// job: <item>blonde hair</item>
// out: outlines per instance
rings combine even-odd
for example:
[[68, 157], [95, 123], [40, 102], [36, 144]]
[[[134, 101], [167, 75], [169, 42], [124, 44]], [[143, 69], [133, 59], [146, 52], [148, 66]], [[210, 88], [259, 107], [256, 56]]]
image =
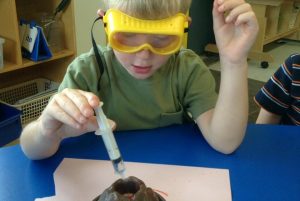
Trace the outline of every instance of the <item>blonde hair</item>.
[[107, 9], [112, 8], [118, 9], [119, 10], [127, 14], [138, 18], [145, 19], [161, 19], [169, 17], [174, 15], [178, 13], [182, 13], [186, 14], [188, 11], [192, 0], [105, 0], [106, 5]]

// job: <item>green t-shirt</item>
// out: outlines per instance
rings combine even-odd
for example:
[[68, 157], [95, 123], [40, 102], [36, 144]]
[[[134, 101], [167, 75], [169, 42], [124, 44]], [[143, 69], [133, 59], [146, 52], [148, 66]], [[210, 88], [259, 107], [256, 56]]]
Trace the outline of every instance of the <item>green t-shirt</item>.
[[65, 76], [58, 90], [61, 91], [65, 88], [74, 88], [92, 92], [101, 98], [99, 99], [104, 102], [103, 109], [107, 117], [113, 120], [117, 123], [117, 130], [147, 129], [182, 123], [187, 119], [188, 113], [194, 120], [202, 113], [214, 108], [217, 97], [215, 90], [215, 81], [209, 70], [197, 54], [190, 50], [186, 49], [181, 49], [179, 53], [171, 56], [164, 66], [157, 71], [150, 78], [143, 80], [136, 79], [130, 75], [124, 67], [119, 63], [110, 47], [101, 47], [99, 49], [106, 62], [106, 66], [100, 81], [101, 90], [98, 90], [100, 71], [95, 58], [93, 50], [88, 53], [83, 54], [76, 58], [69, 66]]

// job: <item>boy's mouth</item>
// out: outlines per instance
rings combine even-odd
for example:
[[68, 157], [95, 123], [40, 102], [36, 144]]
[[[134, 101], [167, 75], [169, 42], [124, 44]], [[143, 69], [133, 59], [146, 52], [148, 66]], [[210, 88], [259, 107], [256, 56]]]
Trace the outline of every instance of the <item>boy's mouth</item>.
[[153, 66], [142, 66], [132, 65], [133, 69], [134, 72], [138, 74], [147, 74], [151, 71], [151, 67]]

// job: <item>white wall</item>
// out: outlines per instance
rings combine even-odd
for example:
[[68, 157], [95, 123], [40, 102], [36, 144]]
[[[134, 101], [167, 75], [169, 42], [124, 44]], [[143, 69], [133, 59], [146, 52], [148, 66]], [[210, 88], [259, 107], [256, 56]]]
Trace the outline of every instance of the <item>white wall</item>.
[[[90, 32], [92, 24], [94, 20], [97, 16], [96, 11], [97, 13], [98, 8], [104, 8], [103, 3], [101, 0], [76, 0], [74, 1], [75, 17], [75, 23], [76, 37], [77, 53], [78, 55], [84, 52], [86, 52], [90, 50], [92, 46]], [[103, 24], [99, 21], [97, 21], [95, 25], [93, 31], [96, 42], [97, 43], [103, 45], [105, 44], [105, 33], [103, 28]]]

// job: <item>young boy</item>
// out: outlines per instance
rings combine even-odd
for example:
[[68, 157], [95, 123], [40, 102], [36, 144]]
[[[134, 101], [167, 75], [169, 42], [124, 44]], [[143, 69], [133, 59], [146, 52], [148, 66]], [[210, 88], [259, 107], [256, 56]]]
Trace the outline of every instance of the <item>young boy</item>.
[[261, 89], [254, 98], [256, 102], [261, 108], [259, 115], [257, 119], [256, 123], [261, 124], [279, 124], [300, 125], [300, 60], [300, 54], [291, 54], [285, 61], [269, 80]]
[[[183, 123], [188, 113], [198, 125], [207, 142], [216, 150], [226, 154], [233, 152], [243, 140], [247, 123], [248, 108], [247, 91], [247, 54], [255, 40], [258, 30], [258, 23], [250, 5], [243, 0], [214, 0], [213, 15], [215, 38], [219, 50], [221, 66], [221, 84], [218, 99], [215, 90], [215, 82], [208, 69], [201, 60], [193, 51], [185, 49], [179, 49], [178, 44], [182, 36], [159, 32], [158, 28], [144, 29], [145, 32], [115, 32], [107, 30], [109, 41], [109, 47], [99, 49], [105, 61], [105, 69], [100, 79], [100, 72], [96, 62], [94, 52], [81, 55], [71, 63], [57, 94], [53, 97], [39, 118], [24, 128], [21, 137], [21, 145], [24, 152], [30, 159], [42, 159], [52, 155], [58, 150], [61, 139], [81, 135], [98, 129], [94, 112], [94, 108], [98, 107], [100, 100], [104, 102], [103, 109], [107, 116], [115, 122], [118, 130], [139, 129], [149, 129], [179, 123]], [[187, 13], [190, 5], [190, 0], [108, 0], [108, 6], [106, 28], [117, 28], [119, 20], [114, 21], [117, 15], [129, 15], [133, 21], [139, 22], [143, 20], [157, 25], [161, 19], [178, 20], [177, 23], [166, 23], [181, 26], [182, 34], [188, 21], [188, 17], [177, 13]], [[179, 21], [184, 16], [184, 23]], [[133, 30], [132, 26], [126, 29]]]

